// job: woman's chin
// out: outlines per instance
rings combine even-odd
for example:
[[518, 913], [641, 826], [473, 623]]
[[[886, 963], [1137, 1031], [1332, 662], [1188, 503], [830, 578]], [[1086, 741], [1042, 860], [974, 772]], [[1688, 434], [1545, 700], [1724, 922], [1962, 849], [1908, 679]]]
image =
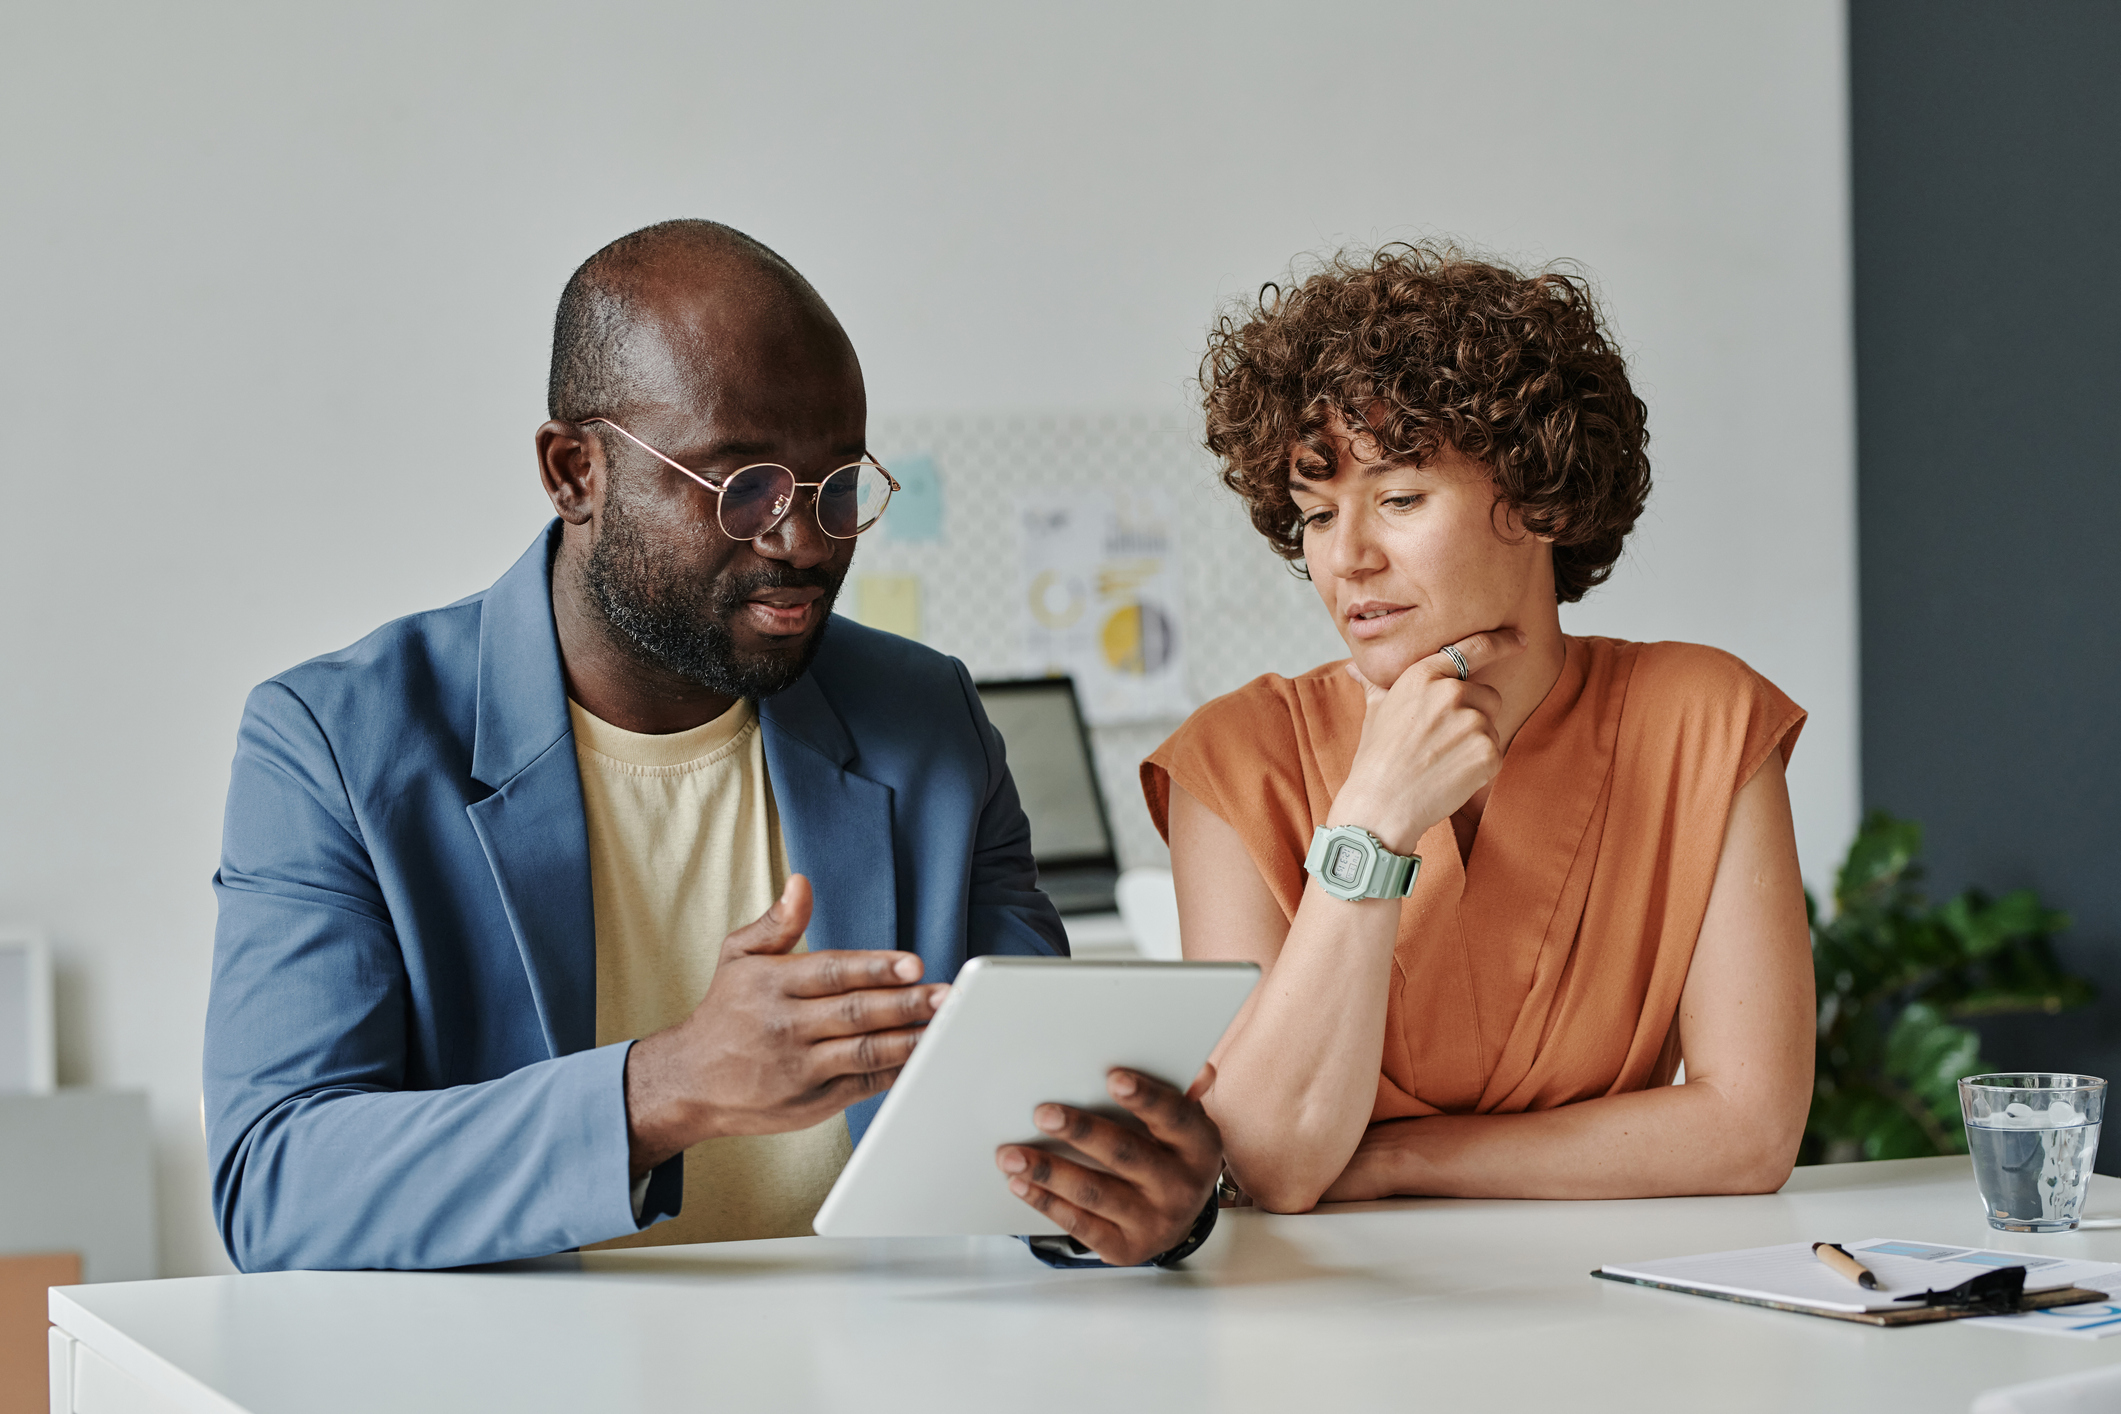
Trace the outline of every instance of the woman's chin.
[[1414, 659], [1406, 652], [1381, 645], [1365, 645], [1354, 649], [1352, 656], [1355, 667], [1368, 682], [1382, 690], [1389, 690], [1412, 663]]

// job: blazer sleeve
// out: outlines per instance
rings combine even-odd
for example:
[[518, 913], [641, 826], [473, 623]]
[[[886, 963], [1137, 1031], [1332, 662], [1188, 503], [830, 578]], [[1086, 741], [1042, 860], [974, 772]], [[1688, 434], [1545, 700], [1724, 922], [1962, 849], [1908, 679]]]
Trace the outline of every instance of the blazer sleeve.
[[[438, 1090], [406, 1089], [410, 983], [389, 910], [326, 735], [299, 697], [282, 683], [268, 683], [251, 694], [240, 729], [225, 820], [223, 857], [214, 881], [219, 910], [204, 1050], [204, 1090], [214, 1209], [229, 1256], [242, 1269], [439, 1268], [543, 1255], [637, 1230], [630, 1193], [622, 1043], [533, 1063], [495, 1080]], [[674, 1163], [656, 1171], [643, 1221], [675, 1212], [679, 1171]]]
[[1004, 743], [986, 716], [965, 665], [952, 659], [983, 757], [984, 781], [970, 866], [966, 957], [990, 954], [1068, 957], [1069, 947], [1063, 925], [1051, 900], [1038, 888], [1029, 824], [1007, 766]]

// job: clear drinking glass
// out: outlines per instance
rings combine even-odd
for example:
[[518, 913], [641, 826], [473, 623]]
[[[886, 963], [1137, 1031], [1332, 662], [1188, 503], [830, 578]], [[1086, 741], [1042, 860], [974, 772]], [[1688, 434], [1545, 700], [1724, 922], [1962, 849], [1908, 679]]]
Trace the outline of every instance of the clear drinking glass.
[[2067, 1073], [2012, 1073], [1979, 1075], [1959, 1080], [1959, 1095], [1977, 1182], [1991, 1228], [2024, 1232], [2058, 1232], [2076, 1229], [2097, 1153], [2107, 1081], [2096, 1077]]

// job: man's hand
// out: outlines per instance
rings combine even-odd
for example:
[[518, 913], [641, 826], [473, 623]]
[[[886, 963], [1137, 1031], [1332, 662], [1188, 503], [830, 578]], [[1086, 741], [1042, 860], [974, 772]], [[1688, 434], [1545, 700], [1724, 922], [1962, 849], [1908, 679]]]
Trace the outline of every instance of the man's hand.
[[1033, 1123], [1110, 1170], [1102, 1173], [1041, 1149], [1007, 1144], [997, 1150], [997, 1163], [1014, 1193], [1112, 1266], [1135, 1266], [1180, 1244], [1200, 1216], [1221, 1170], [1222, 1148], [1219, 1131], [1198, 1100], [1214, 1084], [1214, 1068], [1209, 1064], [1183, 1095], [1173, 1086], [1129, 1070], [1116, 1069], [1108, 1073], [1108, 1093], [1146, 1126], [1147, 1133], [1072, 1107], [1048, 1102], [1034, 1109]]
[[810, 920], [813, 899], [807, 879], [793, 874], [778, 901], [759, 919], [727, 936], [709, 990], [685, 1021], [638, 1041], [628, 1053], [625, 1075], [632, 1175], [636, 1178], [702, 1139], [726, 1135], [776, 1133], [806, 1128], [891, 1085], [949, 989], [947, 985], [914, 986], [923, 971], [919, 957], [900, 951], [828, 951], [789, 956]]

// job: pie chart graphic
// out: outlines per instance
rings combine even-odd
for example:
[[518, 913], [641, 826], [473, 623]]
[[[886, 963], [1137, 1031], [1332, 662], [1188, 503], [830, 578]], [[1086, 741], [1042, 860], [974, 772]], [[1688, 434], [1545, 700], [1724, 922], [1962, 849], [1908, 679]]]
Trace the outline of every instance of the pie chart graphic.
[[1081, 617], [1084, 608], [1080, 587], [1048, 569], [1040, 573], [1032, 582], [1028, 595], [1031, 612], [1040, 625], [1050, 630], [1066, 629]]
[[1176, 650], [1176, 628], [1171, 615], [1153, 603], [1137, 601], [1120, 606], [1105, 619], [1100, 632], [1100, 647], [1106, 663], [1116, 672], [1146, 676], [1170, 665]]

